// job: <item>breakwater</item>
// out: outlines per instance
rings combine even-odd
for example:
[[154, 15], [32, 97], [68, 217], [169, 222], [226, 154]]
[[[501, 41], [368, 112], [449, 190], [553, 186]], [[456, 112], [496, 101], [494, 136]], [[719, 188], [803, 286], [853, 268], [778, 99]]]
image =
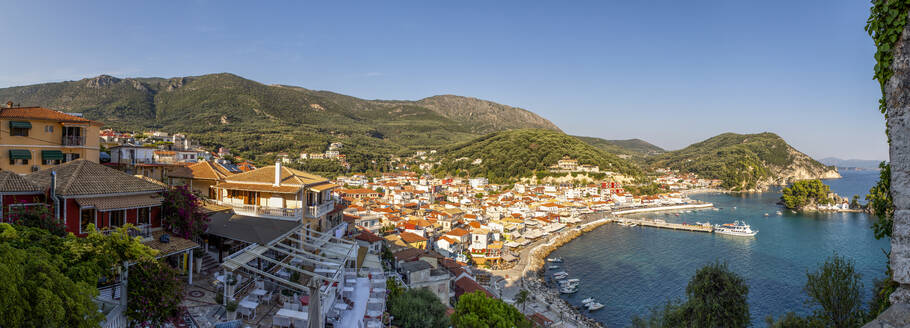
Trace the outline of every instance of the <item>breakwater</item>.
[[697, 204], [690, 204], [678, 205], [662, 206], [642, 208], [625, 209], [613, 212], [614, 215], [618, 215], [651, 212], [666, 211], [687, 209], [706, 208], [714, 207], [712, 203], [699, 203]]

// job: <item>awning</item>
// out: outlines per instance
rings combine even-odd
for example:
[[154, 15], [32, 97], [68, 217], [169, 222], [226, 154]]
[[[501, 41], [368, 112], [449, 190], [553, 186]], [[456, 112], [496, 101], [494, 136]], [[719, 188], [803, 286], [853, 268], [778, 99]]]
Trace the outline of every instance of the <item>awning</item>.
[[64, 155], [62, 151], [56, 150], [44, 150], [42, 151], [41, 152], [43, 161], [44, 160], [64, 160]]
[[26, 121], [10, 121], [10, 128], [22, 128], [29, 129], [32, 127], [30, 122]]
[[83, 198], [76, 199], [76, 202], [82, 207], [93, 207], [97, 210], [102, 211], [148, 207], [161, 205], [163, 198], [157, 195], [147, 195], [118, 196]]
[[337, 187], [338, 187], [338, 185], [330, 183], [324, 183], [326, 184], [322, 184], [310, 187], [310, 189], [317, 192], [321, 192], [327, 190]]
[[28, 150], [10, 150], [9, 153], [10, 159], [31, 159], [31, 152]]

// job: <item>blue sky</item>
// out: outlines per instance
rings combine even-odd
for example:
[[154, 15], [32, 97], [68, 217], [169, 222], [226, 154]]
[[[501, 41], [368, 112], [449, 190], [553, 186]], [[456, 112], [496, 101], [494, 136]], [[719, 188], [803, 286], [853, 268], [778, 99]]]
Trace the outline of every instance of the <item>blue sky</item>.
[[275, 2], [177, 1], [167, 3], [126, 1], [82, 3], [76, 1], [0, 3], [4, 22], [0, 31], [0, 87], [83, 78], [103, 74], [125, 77], [167, 77], [229, 72], [268, 84], [279, 83], [337, 92], [368, 99], [417, 99], [439, 94], [459, 94], [526, 108], [554, 122], [568, 133], [614, 139], [640, 138], [672, 150], [723, 132], [747, 133], [769, 131], [779, 134], [799, 149], [815, 157], [888, 159], [883, 116], [877, 112], [878, 87], [872, 76], [874, 45], [863, 29], [870, 4], [864, 0], [821, 1], [605, 1], [541, 2], [517, 1], [311, 2]]

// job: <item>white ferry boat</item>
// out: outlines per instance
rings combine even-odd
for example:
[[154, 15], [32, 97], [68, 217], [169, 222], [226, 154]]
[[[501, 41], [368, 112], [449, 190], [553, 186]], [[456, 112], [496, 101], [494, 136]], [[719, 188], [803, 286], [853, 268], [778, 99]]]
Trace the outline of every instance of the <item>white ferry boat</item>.
[[759, 232], [756, 230], [752, 230], [750, 226], [738, 220], [733, 223], [728, 223], [720, 225], [715, 225], [714, 230], [716, 233], [723, 234], [738, 236], [754, 236]]

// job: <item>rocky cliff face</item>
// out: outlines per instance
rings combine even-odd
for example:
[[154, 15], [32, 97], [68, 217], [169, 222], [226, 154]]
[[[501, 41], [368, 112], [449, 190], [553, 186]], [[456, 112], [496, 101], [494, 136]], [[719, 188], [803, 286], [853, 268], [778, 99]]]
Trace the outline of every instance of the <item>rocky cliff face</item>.
[[841, 178], [841, 176], [835, 167], [822, 165], [810, 157], [789, 146], [788, 152], [790, 153], [791, 162], [785, 166], [768, 165], [774, 177], [763, 179], [759, 182], [759, 189], [766, 189], [771, 186], [784, 186], [798, 180], [821, 179], [834, 179]]

